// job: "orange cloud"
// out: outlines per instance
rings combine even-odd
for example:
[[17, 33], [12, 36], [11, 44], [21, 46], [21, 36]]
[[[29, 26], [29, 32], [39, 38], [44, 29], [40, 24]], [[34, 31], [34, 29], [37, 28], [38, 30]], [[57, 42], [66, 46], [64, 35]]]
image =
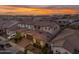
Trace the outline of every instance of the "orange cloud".
[[59, 9], [55, 9], [54, 8], [52, 9], [37, 8], [26, 8], [13, 6], [0, 6], [0, 13], [3, 14], [1, 13], [5, 14], [16, 15], [45, 15], [58, 14], [75, 14], [79, 13], [79, 11], [75, 9], [68, 9], [70, 8], [66, 9], [68, 8]]

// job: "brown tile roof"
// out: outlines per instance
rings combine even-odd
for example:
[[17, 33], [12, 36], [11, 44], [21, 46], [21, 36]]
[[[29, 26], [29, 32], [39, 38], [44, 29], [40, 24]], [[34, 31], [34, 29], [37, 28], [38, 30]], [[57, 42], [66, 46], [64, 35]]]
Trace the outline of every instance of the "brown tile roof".
[[79, 32], [76, 33], [76, 31], [73, 35], [72, 33], [72, 36], [69, 36], [63, 45], [63, 47], [72, 52], [73, 52], [74, 49], [79, 49]]
[[27, 39], [23, 38], [20, 42], [17, 43], [18, 45], [24, 48], [29, 45], [31, 41]]
[[57, 26], [57, 24], [53, 22], [49, 22], [45, 21], [46, 22], [40, 22], [38, 21], [34, 23], [34, 25], [43, 26], [47, 26], [54, 27], [56, 24]]
[[33, 30], [32, 35], [36, 36], [35, 37], [35, 38], [45, 40], [43, 41], [47, 41], [52, 40], [50, 39], [54, 36], [50, 34], [50, 33], [37, 31], [35, 33]]
[[52, 40], [52, 43], [63, 40], [65, 40], [66, 37], [74, 33], [74, 30], [70, 29], [64, 29], [63, 31]]
[[41, 39], [45, 41], [48, 41], [54, 36], [49, 33], [41, 31], [37, 31], [27, 30], [18, 30], [19, 32], [30, 33], [32, 35], [34, 35], [32, 36], [38, 39]]
[[18, 22], [21, 24], [31, 24], [29, 25], [34, 24], [33, 19], [25, 19]]
[[[54, 43], [54, 46], [59, 46], [64, 48], [71, 52], [73, 52], [74, 49], [79, 49], [79, 30], [66, 29], [65, 28], [64, 32], [60, 33], [60, 35], [58, 35], [53, 41], [52, 39], [52, 43]], [[62, 34], [63, 34], [63, 35], [62, 36]]]
[[2, 28], [9, 28], [18, 23], [17, 21], [11, 20], [0, 20], [0, 28], [2, 25]]

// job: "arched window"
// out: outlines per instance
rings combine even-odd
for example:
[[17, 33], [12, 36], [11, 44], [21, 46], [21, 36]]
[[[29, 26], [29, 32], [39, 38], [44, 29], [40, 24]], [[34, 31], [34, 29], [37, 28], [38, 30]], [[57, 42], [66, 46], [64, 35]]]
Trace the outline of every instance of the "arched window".
[[18, 24], [18, 27], [21, 27], [21, 24]]
[[61, 23], [61, 21], [58, 22]]
[[27, 28], [28, 26], [26, 23], [25, 27]]
[[28, 25], [28, 29], [31, 29], [31, 25]]
[[23, 23], [21, 26], [23, 29], [25, 27]]
[[38, 26], [38, 29], [40, 29], [40, 26]]

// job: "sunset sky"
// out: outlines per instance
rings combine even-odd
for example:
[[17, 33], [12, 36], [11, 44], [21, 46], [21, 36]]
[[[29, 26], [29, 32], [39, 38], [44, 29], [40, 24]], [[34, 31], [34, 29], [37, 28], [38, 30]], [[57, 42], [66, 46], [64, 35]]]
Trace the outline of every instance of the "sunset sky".
[[65, 5], [61, 6], [51, 6], [53, 5], [49, 6], [37, 6], [39, 5], [35, 6], [31, 6], [33, 5], [27, 6], [28, 5], [24, 6], [23, 6], [17, 5], [19, 6], [0, 6], [0, 15], [45, 15], [58, 14], [78, 14], [79, 12], [79, 7], [77, 6], [63, 6]]

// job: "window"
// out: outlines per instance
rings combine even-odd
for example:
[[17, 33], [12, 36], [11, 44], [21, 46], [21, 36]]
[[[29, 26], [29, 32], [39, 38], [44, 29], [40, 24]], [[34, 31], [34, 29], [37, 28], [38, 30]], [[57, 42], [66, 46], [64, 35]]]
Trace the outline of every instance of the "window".
[[18, 27], [24, 28], [25, 27], [24, 24], [18, 24]]
[[40, 26], [38, 26], [38, 29], [40, 29]]
[[27, 28], [28, 26], [26, 23], [25, 27]]
[[59, 52], [57, 49], [56, 52], [57, 54], [61, 54], [60, 53], [62, 52]]
[[63, 23], [66, 23], [64, 20]]
[[57, 25], [55, 28], [57, 29]]
[[4, 45], [2, 44], [0, 44], [0, 50], [4, 50]]
[[61, 23], [61, 21], [58, 22]]
[[54, 27], [54, 30], [58, 29], [57, 28], [57, 27], [58, 26]]
[[47, 30], [47, 27], [45, 27], [45, 30]]
[[21, 24], [18, 24], [18, 27], [21, 27]]
[[43, 27], [42, 30], [48, 32], [52, 29], [49, 27]]
[[50, 26], [48, 29], [51, 30]]
[[35, 28], [38, 26], [34, 25], [34, 29]]
[[43, 27], [43, 31], [46, 31], [47, 28], [45, 27]]
[[54, 29], [55, 31], [55, 26]]
[[27, 39], [32, 40], [33, 40], [33, 36], [28, 34], [27, 35]]
[[28, 29], [31, 29], [31, 25], [28, 25]]
[[1, 33], [3, 31], [1, 30], [0, 30]]
[[23, 29], [25, 27], [23, 23], [21, 26]]

